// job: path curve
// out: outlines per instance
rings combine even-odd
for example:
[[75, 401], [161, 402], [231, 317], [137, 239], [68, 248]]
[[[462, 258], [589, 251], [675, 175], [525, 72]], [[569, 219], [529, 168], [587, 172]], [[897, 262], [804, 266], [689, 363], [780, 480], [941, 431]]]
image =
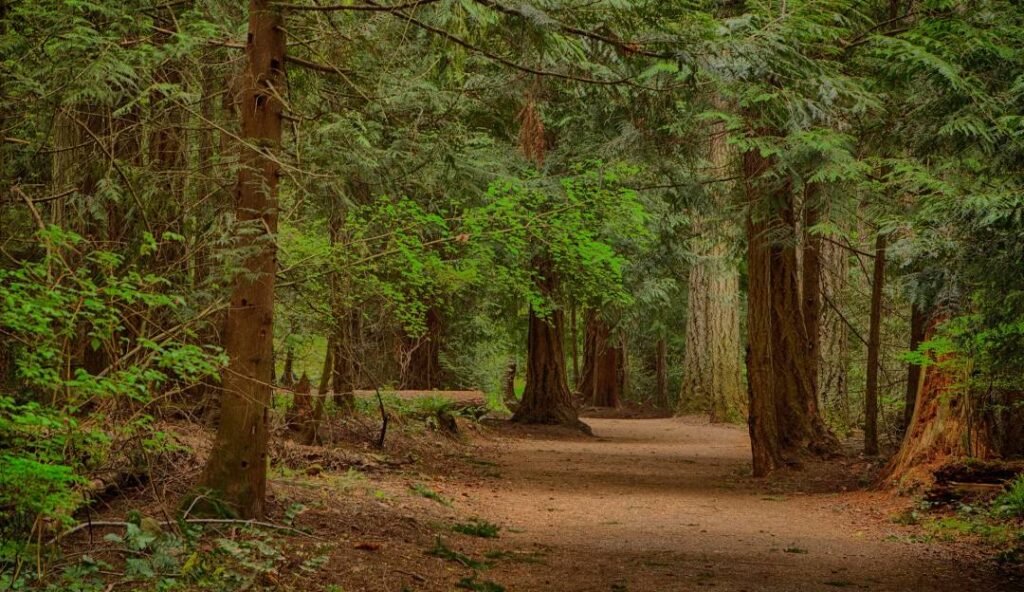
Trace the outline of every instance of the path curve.
[[708, 425], [692, 418], [634, 420], [588, 419], [597, 438], [548, 437], [545, 432], [532, 432], [485, 446], [484, 453], [496, 463], [502, 478], [491, 482], [466, 484], [469, 511], [511, 529], [500, 540], [513, 554], [531, 561], [499, 563], [487, 576], [515, 592], [531, 590], [629, 592], [704, 590], [741, 591], [815, 591], [842, 590], [959, 592], [1016, 589], [971, 561], [957, 559], [955, 547], [899, 541], [901, 527], [870, 513], [862, 495], [842, 493], [767, 495], [764, 483], [749, 478], [749, 444], [745, 431], [737, 426]]

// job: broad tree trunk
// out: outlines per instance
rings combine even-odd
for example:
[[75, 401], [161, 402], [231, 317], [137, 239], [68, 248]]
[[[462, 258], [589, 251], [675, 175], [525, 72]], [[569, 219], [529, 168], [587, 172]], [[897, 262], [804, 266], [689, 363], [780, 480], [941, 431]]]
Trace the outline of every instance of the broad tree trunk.
[[274, 286], [276, 263], [275, 233], [278, 219], [276, 197], [279, 173], [276, 157], [264, 155], [276, 153], [281, 143], [282, 104], [279, 98], [284, 86], [285, 36], [281, 11], [268, 0], [250, 0], [245, 85], [241, 111], [242, 138], [246, 141], [241, 148], [239, 175], [236, 191], [235, 213], [239, 222], [252, 224], [256, 231], [238, 236], [239, 243], [257, 251], [244, 262], [247, 273], [237, 275], [233, 284], [224, 337], [225, 350], [230, 360], [222, 379], [221, 421], [202, 479], [203, 486], [243, 518], [261, 517], [264, 512], [266, 485], [268, 431], [267, 415], [271, 398]]
[[[526, 384], [521, 402], [512, 419], [517, 423], [556, 424], [576, 427], [589, 433], [589, 427], [579, 420], [567, 382], [564, 349], [563, 310], [556, 308], [545, 318], [539, 317], [531, 305], [529, 310], [527, 352]], [[558, 292], [558, 282], [549, 263], [542, 261], [536, 265], [542, 276], [539, 287], [544, 295], [552, 296]]]
[[[793, 236], [799, 227], [801, 234], [816, 223], [815, 203], [805, 204], [803, 220], [799, 218], [791, 185], [787, 181], [766, 189], [762, 174], [773, 164], [755, 152], [744, 154], [744, 174], [750, 211], [748, 215], [748, 329], [749, 335], [748, 374], [751, 409], [750, 429], [756, 474], [763, 475], [778, 467], [783, 458], [794, 460], [805, 454], [833, 454], [838, 448], [838, 442], [824, 424], [818, 409], [817, 379], [820, 317], [820, 259], [817, 241], [809, 236]], [[760, 211], [763, 195], [771, 195], [771, 211]]]
[[342, 412], [348, 413], [354, 410], [355, 404], [354, 392], [357, 388], [358, 374], [358, 363], [356, 345], [361, 326], [358, 311], [349, 311], [348, 316], [337, 319], [337, 333], [335, 333], [332, 376], [332, 385], [336, 404]]
[[418, 338], [405, 337], [403, 346], [408, 352], [408, 363], [402, 378], [402, 388], [417, 390], [430, 390], [444, 387], [444, 377], [440, 362], [440, 353], [443, 336], [443, 318], [439, 307], [431, 306], [426, 312], [426, 333]]
[[621, 347], [613, 345], [611, 329], [598, 312], [589, 312], [585, 324], [584, 363], [579, 389], [582, 400], [591, 405], [601, 407], [618, 407], [621, 399], [623, 355]]
[[[746, 414], [746, 399], [742, 381], [740, 327], [739, 272], [729, 253], [731, 223], [723, 219], [718, 221], [698, 219], [694, 225], [698, 236], [694, 241], [697, 257], [691, 268], [689, 278], [686, 336], [681, 389], [678, 412], [686, 412], [698, 409], [707, 413], [712, 422], [723, 422]], [[735, 150], [728, 144], [728, 131], [724, 122], [716, 121], [708, 126], [707, 156], [715, 177], [721, 179], [709, 186], [711, 198], [717, 209], [724, 211], [730, 204], [735, 183], [727, 180], [735, 176], [738, 167]], [[727, 109], [723, 101], [716, 100], [716, 108]]]
[[[914, 412], [898, 453], [893, 457], [886, 470], [887, 479], [891, 484], [910, 487], [917, 481], [930, 482], [929, 469], [936, 467], [945, 461], [959, 457], [989, 458], [993, 452], [988, 426], [979, 419], [964, 386], [967, 382], [967, 366], [959, 363], [951, 353], [939, 357], [920, 371]], [[925, 340], [933, 339], [937, 328], [947, 317], [937, 314], [926, 322]]]
[[744, 174], [749, 208], [746, 221], [748, 282], [748, 344], [746, 358], [748, 381], [748, 426], [752, 450], [752, 472], [755, 477], [765, 476], [784, 466], [779, 434], [779, 424], [775, 400], [775, 383], [773, 379], [772, 342], [772, 248], [769, 233], [771, 226], [769, 219], [757, 210], [759, 198], [753, 183], [767, 169], [768, 163], [756, 153], [751, 152], [744, 154]]
[[878, 436], [878, 382], [882, 308], [886, 252], [886, 236], [879, 231], [876, 239], [871, 298], [871, 305], [867, 357], [865, 403], [865, 433], [864, 454], [869, 455], [877, 455], [879, 451]]
[[745, 395], [742, 382], [739, 310], [739, 274], [727, 259], [727, 246], [723, 243], [715, 243], [705, 257], [694, 263], [690, 272], [686, 338], [679, 412], [701, 409], [707, 412], [712, 422], [723, 422], [742, 415], [745, 411]]

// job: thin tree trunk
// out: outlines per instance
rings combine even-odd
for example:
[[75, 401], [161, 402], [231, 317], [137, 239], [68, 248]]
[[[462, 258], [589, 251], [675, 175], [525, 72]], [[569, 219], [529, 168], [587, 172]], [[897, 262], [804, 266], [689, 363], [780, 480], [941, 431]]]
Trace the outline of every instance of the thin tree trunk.
[[886, 236], [879, 231], [876, 239], [872, 289], [869, 334], [867, 356], [865, 404], [865, 436], [864, 451], [866, 455], [877, 455], [879, 451], [878, 436], [878, 382], [880, 343], [880, 332], [882, 312], [886, 251]]
[[656, 375], [656, 396], [655, 400], [657, 408], [666, 409], [669, 407], [668, 394], [668, 373], [667, 350], [667, 341], [664, 336], [657, 341], [656, 350], [655, 375]]
[[[920, 364], [909, 363], [903, 421], [904, 431], [908, 428], [912, 420], [919, 388], [920, 375], [922, 370]], [[927, 316], [915, 302], [911, 309], [910, 332], [910, 351], [916, 351], [924, 338], [924, 334], [926, 327]]]
[[218, 499], [244, 518], [261, 517], [265, 508], [268, 433], [267, 416], [271, 398], [274, 286], [276, 267], [275, 233], [278, 219], [276, 199], [279, 171], [276, 158], [264, 156], [263, 150], [275, 153], [281, 144], [282, 104], [278, 98], [284, 87], [285, 38], [282, 14], [269, 0], [250, 0], [245, 89], [241, 113], [242, 138], [246, 140], [241, 150], [235, 209], [239, 222], [252, 224], [258, 232], [239, 236], [240, 244], [258, 249], [245, 263], [247, 274], [238, 274], [234, 281], [226, 323], [224, 346], [230, 361], [223, 377], [221, 422], [201, 482]]
[[572, 359], [573, 375], [572, 384], [579, 386], [580, 380], [580, 370], [579, 365], [578, 342], [577, 319], [577, 308], [574, 302], [570, 308], [570, 338]]

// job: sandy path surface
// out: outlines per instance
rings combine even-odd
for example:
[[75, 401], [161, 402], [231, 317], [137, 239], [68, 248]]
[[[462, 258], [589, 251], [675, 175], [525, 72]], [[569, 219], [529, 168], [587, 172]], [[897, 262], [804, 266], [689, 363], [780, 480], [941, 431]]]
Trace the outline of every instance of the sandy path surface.
[[634, 420], [588, 419], [597, 439], [549, 437], [543, 431], [504, 440], [483, 450], [502, 478], [463, 485], [462, 509], [509, 528], [496, 542], [525, 561], [503, 561], [487, 572], [487, 578], [501, 583], [511, 592], [531, 590], [624, 592], [693, 590], [762, 591], [870, 590], [875, 591], [977, 591], [1021, 589], [1000, 578], [974, 559], [958, 558], [956, 547], [891, 540], [901, 527], [892, 524], [879, 512], [873, 512], [863, 493], [769, 494], [763, 483], [744, 476], [750, 462], [746, 431], [734, 426], [712, 426], [684, 418]]

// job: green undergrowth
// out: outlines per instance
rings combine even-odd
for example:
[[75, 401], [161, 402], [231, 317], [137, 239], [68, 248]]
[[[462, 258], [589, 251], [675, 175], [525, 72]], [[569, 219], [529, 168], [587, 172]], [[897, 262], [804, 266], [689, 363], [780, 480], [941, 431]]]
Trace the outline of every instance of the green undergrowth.
[[0, 590], [41, 590], [47, 592], [102, 592], [116, 589], [143, 592], [204, 591], [217, 592], [257, 589], [271, 589], [285, 567], [295, 577], [313, 577], [327, 564], [329, 547], [325, 544], [287, 545], [281, 532], [247, 525], [204, 525], [188, 523], [162, 524], [132, 512], [124, 526], [106, 534], [94, 533], [95, 541], [86, 554], [59, 555], [55, 548], [37, 549], [0, 569]]
[[949, 542], [966, 537], [975, 539], [994, 551], [994, 557], [998, 562], [1018, 564], [1024, 561], [1024, 475], [1011, 482], [1004, 492], [991, 501], [974, 504], [960, 503], [951, 514], [934, 515], [930, 512], [935, 509], [927, 502], [922, 502], [915, 508], [894, 516], [892, 520], [896, 524], [919, 526], [923, 532], [901, 537], [891, 535], [890, 540], [918, 543]]

